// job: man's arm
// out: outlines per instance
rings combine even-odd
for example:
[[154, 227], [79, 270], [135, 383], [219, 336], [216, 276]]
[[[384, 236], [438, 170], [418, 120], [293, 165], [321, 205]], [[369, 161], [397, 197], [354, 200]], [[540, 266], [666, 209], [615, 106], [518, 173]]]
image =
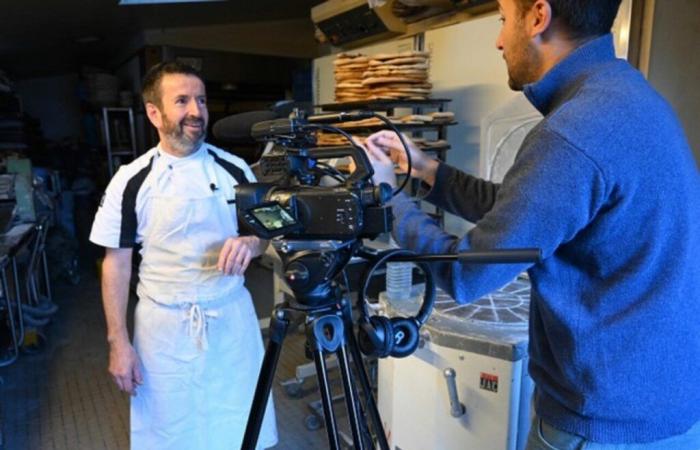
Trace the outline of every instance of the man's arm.
[[436, 171], [435, 181], [427, 195], [423, 199], [444, 210], [474, 223], [482, 219], [494, 206], [500, 185], [468, 174], [445, 163], [440, 163]]
[[[587, 225], [603, 205], [608, 194], [608, 186], [598, 165], [584, 153], [557, 134], [543, 129], [537, 140], [524, 144], [519, 156], [499, 187], [493, 206], [468, 233], [460, 238], [444, 231], [406, 196], [400, 195], [391, 200], [394, 217], [394, 236], [400, 245], [420, 253], [452, 254], [474, 250], [525, 248], [540, 248], [544, 262], [555, 253], [560, 245], [573, 239], [579, 231]], [[438, 285], [461, 303], [475, 300], [512, 280], [517, 275], [532, 264], [470, 264], [455, 262], [434, 264], [432, 268]]]
[[263, 254], [268, 246], [269, 241], [253, 236], [238, 236], [226, 240], [220, 252], [217, 267], [222, 272], [227, 275], [243, 275], [249, 264], [252, 259]]
[[126, 314], [129, 296], [129, 285], [131, 273], [131, 261], [133, 249], [129, 248], [107, 248], [102, 268], [102, 279], [101, 283], [103, 302], [107, 326], [107, 340], [110, 346], [109, 361], [109, 371], [120, 389], [132, 395], [136, 394], [136, 386], [142, 383], [142, 378], [139, 359], [130, 341], [126, 324]]

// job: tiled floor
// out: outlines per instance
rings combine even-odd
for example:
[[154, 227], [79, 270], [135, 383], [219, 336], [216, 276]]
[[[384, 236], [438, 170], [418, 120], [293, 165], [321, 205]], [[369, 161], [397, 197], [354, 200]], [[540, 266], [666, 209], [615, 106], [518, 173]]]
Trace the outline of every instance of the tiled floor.
[[[54, 287], [56, 303], [61, 307], [48, 331], [48, 345], [34, 354], [23, 354], [16, 363], [0, 370], [0, 438], [4, 438], [4, 450], [76, 450], [129, 449], [128, 431], [129, 427], [128, 398], [114, 387], [106, 371], [107, 353], [104, 322], [100, 301], [98, 280], [90, 274], [85, 276], [79, 286], [59, 285]], [[278, 382], [293, 376], [296, 365], [306, 362], [303, 351], [304, 337], [297, 333], [291, 333], [285, 342], [277, 372], [274, 390], [280, 439], [276, 450], [303, 450], [328, 448], [325, 429], [310, 431], [304, 427], [304, 419], [309, 413], [307, 403], [319, 397], [315, 380], [307, 380], [304, 386], [305, 397], [293, 399], [286, 395]], [[339, 421], [344, 417], [341, 410]]]

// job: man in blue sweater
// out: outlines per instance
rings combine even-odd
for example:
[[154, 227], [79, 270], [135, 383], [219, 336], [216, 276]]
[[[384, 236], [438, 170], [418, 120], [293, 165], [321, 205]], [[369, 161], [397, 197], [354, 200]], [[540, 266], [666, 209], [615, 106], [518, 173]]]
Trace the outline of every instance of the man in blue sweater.
[[[521, 90], [545, 118], [525, 138], [514, 164], [500, 185], [481, 180], [427, 157], [410, 143], [413, 165], [411, 173], [432, 188], [425, 199], [477, 225], [461, 238], [446, 233], [403, 193], [392, 199], [395, 238], [403, 246], [422, 253], [454, 253], [470, 250], [535, 247], [542, 249], [542, 261], [534, 265], [468, 265], [448, 262], [434, 267], [439, 285], [460, 302], [470, 302], [503, 285], [527, 268], [532, 284], [530, 320], [529, 371], [536, 384], [535, 413], [527, 449], [592, 449], [699, 450], [700, 442], [700, 176], [683, 131], [671, 108], [625, 60], [616, 59], [610, 30], [621, 0], [499, 0], [502, 29], [496, 45], [506, 61], [511, 89]], [[375, 181], [396, 185], [393, 163], [406, 169], [406, 159], [396, 135], [387, 131], [369, 136], [366, 149], [375, 169]]]

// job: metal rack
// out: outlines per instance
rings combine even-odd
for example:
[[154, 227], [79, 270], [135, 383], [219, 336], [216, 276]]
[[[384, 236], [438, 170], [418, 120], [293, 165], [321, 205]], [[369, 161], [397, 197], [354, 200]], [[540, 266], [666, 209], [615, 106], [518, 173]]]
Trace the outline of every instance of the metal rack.
[[125, 156], [130, 161], [137, 157], [137, 152], [133, 109], [128, 107], [102, 107], [102, 113], [103, 129], [108, 162], [109, 177], [111, 178], [114, 174], [115, 169], [122, 163]]

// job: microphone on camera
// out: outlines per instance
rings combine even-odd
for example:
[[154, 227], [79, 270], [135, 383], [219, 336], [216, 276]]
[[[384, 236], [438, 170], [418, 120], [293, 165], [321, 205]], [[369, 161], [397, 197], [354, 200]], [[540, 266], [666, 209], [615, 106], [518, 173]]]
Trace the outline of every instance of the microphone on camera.
[[368, 111], [357, 111], [353, 112], [344, 112], [329, 114], [314, 115], [303, 119], [298, 118], [267, 120], [254, 124], [251, 128], [251, 134], [254, 139], [263, 139], [275, 136], [292, 134], [307, 130], [317, 129], [317, 125], [360, 120], [374, 117], [375, 113]]
[[275, 112], [266, 110], [260, 111], [252, 111], [232, 115], [219, 120], [214, 124], [212, 130], [214, 137], [223, 141], [233, 142], [248, 141], [252, 141], [251, 129], [254, 124], [275, 119], [279, 117]]
[[371, 111], [353, 111], [351, 112], [344, 112], [327, 114], [323, 114], [310, 116], [306, 119], [308, 123], [315, 124], [335, 123], [367, 119], [375, 116], [375, 113]]

